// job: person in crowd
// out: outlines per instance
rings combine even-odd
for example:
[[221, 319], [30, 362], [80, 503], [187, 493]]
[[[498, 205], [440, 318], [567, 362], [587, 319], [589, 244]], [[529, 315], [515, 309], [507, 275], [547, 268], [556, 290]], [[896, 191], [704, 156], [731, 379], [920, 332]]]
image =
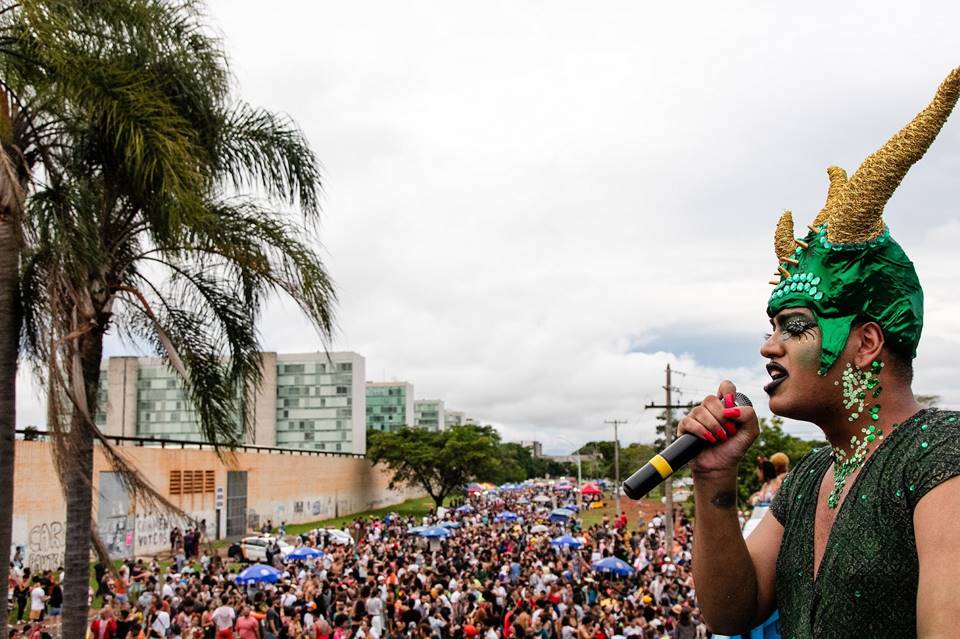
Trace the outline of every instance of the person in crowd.
[[124, 639], [124, 637], [118, 634], [118, 625], [113, 616], [111, 608], [108, 605], [100, 609], [98, 616], [92, 622], [90, 628], [92, 639]]
[[760, 489], [750, 496], [748, 502], [751, 506], [768, 505], [772, 502], [779, 484], [774, 466], [770, 460], [763, 460], [757, 470], [757, 473], [761, 483]]
[[[677, 516], [673, 539], [663, 513], [647, 511], [642, 530], [628, 524], [639, 520], [632, 511], [607, 522], [583, 527], [579, 516], [561, 522], [549, 522], [550, 508], [531, 500], [538, 495], [555, 496], [549, 485], [531, 485], [515, 491], [474, 495], [463, 502], [471, 508], [426, 514], [427, 525], [449, 525], [450, 536], [432, 542], [408, 531], [423, 520], [391, 514], [382, 518], [357, 518], [350, 526], [357, 542], [341, 545], [329, 540], [320, 558], [303, 561], [282, 561], [277, 551], [281, 576], [276, 583], [239, 584], [236, 572], [213, 553], [205, 565], [193, 561], [190, 571], [158, 562], [154, 567], [129, 559], [118, 572], [136, 575], [143, 588], [137, 598], [123, 600], [108, 593], [104, 607], [119, 639], [157, 636], [190, 639], [461, 639], [590, 639], [686, 637], [690, 628], [698, 631], [703, 627], [691, 573], [692, 524], [685, 516]], [[625, 575], [616, 575], [593, 568], [594, 562], [616, 558], [625, 563]], [[322, 541], [316, 532], [306, 532], [295, 541], [300, 545], [317, 548]], [[564, 534], [573, 536], [575, 544], [561, 546], [550, 542]], [[518, 514], [518, 520], [499, 517], [505, 510]], [[119, 584], [108, 577], [108, 591]]]

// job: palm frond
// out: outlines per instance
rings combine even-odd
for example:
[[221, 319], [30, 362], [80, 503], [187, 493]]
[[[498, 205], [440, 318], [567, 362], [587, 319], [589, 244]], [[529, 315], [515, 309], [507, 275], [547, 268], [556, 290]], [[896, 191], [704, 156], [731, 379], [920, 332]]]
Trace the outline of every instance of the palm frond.
[[263, 187], [269, 196], [299, 206], [307, 217], [315, 217], [319, 212], [319, 200], [322, 186], [319, 162], [306, 142], [302, 133], [291, 119], [241, 103], [223, 115], [214, 156], [217, 175], [239, 191]]

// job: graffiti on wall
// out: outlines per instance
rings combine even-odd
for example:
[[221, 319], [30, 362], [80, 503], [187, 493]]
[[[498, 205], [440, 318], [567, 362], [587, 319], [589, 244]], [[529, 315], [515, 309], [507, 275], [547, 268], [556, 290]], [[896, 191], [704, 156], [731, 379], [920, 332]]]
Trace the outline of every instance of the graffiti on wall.
[[47, 570], [55, 570], [63, 564], [65, 543], [64, 533], [65, 529], [64, 522], [60, 521], [49, 521], [34, 526], [29, 530], [27, 546], [28, 550], [27, 563], [35, 573]]
[[316, 517], [329, 518], [338, 516], [338, 507], [336, 497], [328, 496], [313, 500], [310, 506], [311, 514]]
[[150, 512], [148, 513], [137, 513], [135, 520], [135, 534], [137, 551], [146, 551], [150, 548], [169, 546], [170, 534], [174, 527], [182, 527], [183, 523], [177, 518], [167, 513], [159, 512]]
[[110, 556], [114, 558], [132, 557], [135, 531], [134, 520], [131, 511], [132, 506], [128, 491], [119, 474], [114, 472], [101, 472], [96, 525], [98, 533], [106, 545]]

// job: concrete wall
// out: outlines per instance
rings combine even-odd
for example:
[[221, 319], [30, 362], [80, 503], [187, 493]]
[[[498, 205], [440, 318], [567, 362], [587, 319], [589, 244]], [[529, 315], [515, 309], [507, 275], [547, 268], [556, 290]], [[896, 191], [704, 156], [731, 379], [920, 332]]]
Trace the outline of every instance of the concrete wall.
[[[309, 522], [395, 504], [420, 495], [420, 491], [388, 489], [389, 475], [385, 469], [360, 458], [274, 453], [237, 452], [227, 464], [221, 461], [214, 452], [205, 450], [145, 448], [125, 446], [120, 450], [169, 499], [197, 519], [206, 519], [208, 536], [215, 537], [219, 513], [220, 537], [225, 536], [228, 493], [227, 472], [233, 470], [247, 471], [247, 501], [245, 513], [247, 527], [257, 528], [269, 519], [275, 524]], [[39, 569], [54, 569], [62, 563], [65, 534], [65, 508], [60, 485], [52, 463], [50, 443], [18, 441], [16, 452], [13, 546], [22, 548], [27, 564]], [[98, 448], [95, 458], [94, 479], [96, 489], [93, 515], [102, 536], [116, 556], [149, 556], [169, 549], [169, 532], [173, 526], [184, 525], [165, 513], [153, 512], [129, 501]], [[196, 493], [171, 495], [171, 471], [189, 471], [213, 478], [213, 486], [206, 480]]]
[[107, 360], [106, 370], [101, 370], [101, 376], [106, 376], [107, 382], [107, 406], [103, 409], [106, 415], [106, 422], [103, 430], [104, 434], [119, 436], [137, 436], [137, 410], [138, 392], [137, 388], [139, 361], [137, 357], [113, 357]]
[[262, 377], [261, 384], [257, 387], [248, 389], [248, 401], [251, 427], [246, 436], [247, 442], [255, 445], [271, 447], [276, 446], [277, 392], [277, 352], [262, 352], [261, 357], [261, 371]]

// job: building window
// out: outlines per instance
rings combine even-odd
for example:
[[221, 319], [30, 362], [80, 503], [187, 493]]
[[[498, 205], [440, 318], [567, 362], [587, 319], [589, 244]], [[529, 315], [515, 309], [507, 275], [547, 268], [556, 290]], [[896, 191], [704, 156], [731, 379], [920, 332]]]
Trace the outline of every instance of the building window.
[[339, 395], [346, 395], [349, 389], [345, 386], [337, 386], [336, 389], [336, 393]]

